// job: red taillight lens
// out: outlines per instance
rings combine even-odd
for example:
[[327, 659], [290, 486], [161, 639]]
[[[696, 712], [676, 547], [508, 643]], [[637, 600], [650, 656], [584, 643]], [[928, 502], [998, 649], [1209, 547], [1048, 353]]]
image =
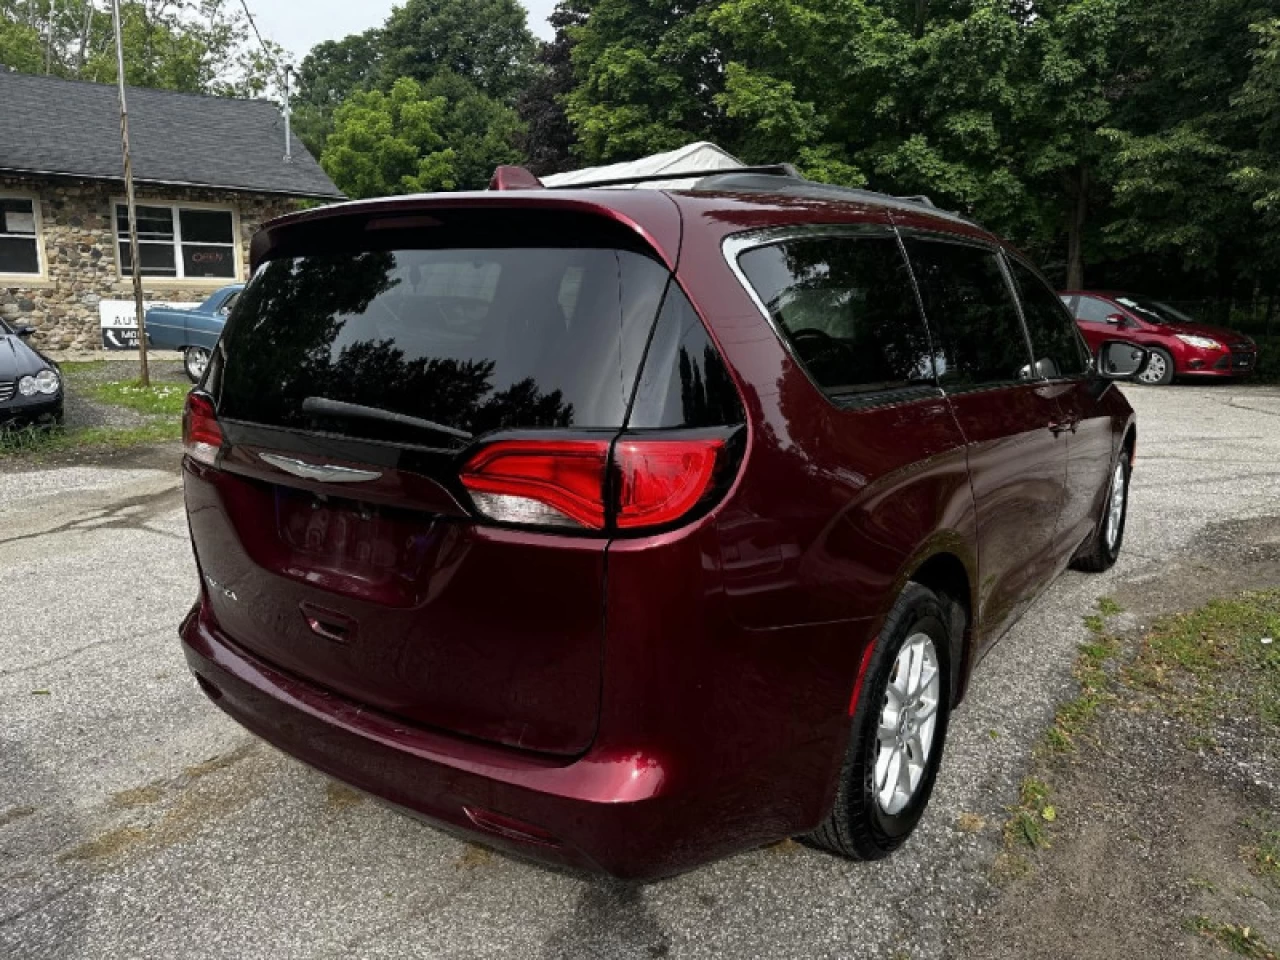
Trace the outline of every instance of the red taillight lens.
[[183, 437], [185, 453], [193, 460], [210, 466], [214, 465], [223, 442], [223, 436], [216, 418], [216, 413], [212, 400], [206, 395], [194, 391], [188, 394], [183, 417]]
[[724, 447], [724, 441], [718, 438], [698, 440], [621, 440], [615, 447], [615, 461], [620, 481], [616, 526], [626, 529], [663, 525], [673, 522], [688, 513], [705, 495], [712, 482], [719, 455]]
[[468, 461], [460, 477], [479, 509], [489, 517], [504, 522], [538, 525], [579, 526], [597, 530], [605, 528], [604, 484], [610, 441], [559, 441], [513, 440], [499, 442], [482, 449]]
[[[543, 526], [565, 526], [604, 531], [610, 518], [605, 492], [610, 440], [503, 440], [479, 451], [466, 464], [460, 477], [480, 512], [499, 522]], [[632, 530], [669, 524], [680, 519], [702, 500], [712, 484], [725, 441], [713, 438], [693, 440], [652, 439], [619, 441], [613, 448], [617, 500], [612, 519], [618, 528]]]

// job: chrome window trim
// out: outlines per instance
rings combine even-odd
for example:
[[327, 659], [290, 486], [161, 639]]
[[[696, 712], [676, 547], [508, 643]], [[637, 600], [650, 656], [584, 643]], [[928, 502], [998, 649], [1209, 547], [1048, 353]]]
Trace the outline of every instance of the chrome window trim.
[[[765, 228], [729, 235], [722, 241], [721, 252], [728, 266], [774, 334], [784, 351], [818, 393], [833, 407], [840, 410], [857, 410], [904, 405], [922, 400], [943, 398], [945, 394], [935, 379], [933, 384], [907, 385], [898, 389], [869, 391], [864, 394], [830, 394], [815, 380], [799, 357], [785, 332], [780, 327], [741, 267], [739, 257], [748, 251], [797, 239], [832, 238], [879, 238], [897, 240], [897, 230], [889, 223], [858, 223], [853, 224], [815, 224]], [[896, 244], [914, 290], [915, 286], [914, 274], [899, 241]], [[932, 335], [925, 317], [917, 310], [926, 334], [932, 344]], [[903, 399], [903, 394], [919, 390], [920, 396]]]

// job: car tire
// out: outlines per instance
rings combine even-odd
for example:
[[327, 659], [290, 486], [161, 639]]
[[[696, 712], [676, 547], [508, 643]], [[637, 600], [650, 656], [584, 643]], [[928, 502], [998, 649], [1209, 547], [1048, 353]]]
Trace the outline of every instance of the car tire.
[[1070, 565], [1075, 569], [1086, 572], [1102, 572], [1111, 568], [1116, 561], [1122, 548], [1127, 518], [1128, 496], [1131, 469], [1129, 451], [1127, 446], [1121, 453], [1109, 476], [1107, 497], [1097, 527], [1087, 544]]
[[207, 349], [199, 347], [187, 347], [184, 352], [183, 362], [186, 374], [192, 383], [198, 383], [202, 376], [210, 358], [210, 353]]
[[[851, 733], [833, 806], [825, 821], [804, 839], [811, 844], [854, 860], [878, 860], [890, 855], [908, 839], [927, 807], [943, 752], [950, 711], [951, 614], [947, 603], [930, 589], [910, 582], [892, 608], [873, 650], [852, 719]], [[911, 657], [920, 653], [923, 668], [935, 671], [931, 683], [922, 683], [911, 693]], [[901, 702], [904, 682], [908, 701], [920, 705], [907, 714], [894, 708]], [[933, 724], [926, 737], [924, 712], [931, 707]], [[907, 762], [906, 783], [902, 783], [902, 762]]]
[[1149, 360], [1147, 366], [1137, 379], [1138, 383], [1150, 386], [1165, 386], [1173, 382], [1175, 371], [1175, 367], [1172, 355], [1161, 347], [1151, 347]]

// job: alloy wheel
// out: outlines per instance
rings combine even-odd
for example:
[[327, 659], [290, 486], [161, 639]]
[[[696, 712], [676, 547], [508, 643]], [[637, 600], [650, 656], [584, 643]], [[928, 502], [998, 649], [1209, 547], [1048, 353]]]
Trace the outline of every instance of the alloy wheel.
[[1114, 552], [1118, 542], [1124, 515], [1127, 489], [1124, 464], [1120, 463], [1116, 466], [1111, 485], [1105, 530], [1105, 542], [1109, 551]]
[[203, 375], [208, 364], [210, 356], [209, 351], [203, 348], [194, 347], [187, 350], [185, 356], [185, 364], [187, 372], [192, 381], [198, 381]]
[[941, 682], [937, 651], [932, 639], [924, 633], [915, 633], [906, 640], [896, 658], [884, 694], [884, 702], [879, 720], [873, 785], [878, 806], [886, 815], [895, 816], [908, 806], [917, 793], [929, 762], [935, 739]]
[[1146, 368], [1138, 377], [1139, 382], [1150, 385], [1159, 385], [1166, 375], [1168, 367], [1164, 356], [1157, 352], [1153, 352], [1150, 357]]

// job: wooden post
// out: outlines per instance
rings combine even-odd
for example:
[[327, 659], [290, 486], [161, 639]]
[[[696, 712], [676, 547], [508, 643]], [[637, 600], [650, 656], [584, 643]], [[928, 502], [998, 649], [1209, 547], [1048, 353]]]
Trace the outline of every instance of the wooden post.
[[[119, 0], [112, 0], [113, 21], [116, 47], [124, 174], [127, 204], [129, 240], [131, 254], [132, 276], [140, 365], [139, 383], [143, 386], [150, 386], [148, 354], [139, 247], [137, 231], [136, 204], [132, 172], [121, 23]], [[111, 214], [113, 232], [118, 230], [114, 209]]]

